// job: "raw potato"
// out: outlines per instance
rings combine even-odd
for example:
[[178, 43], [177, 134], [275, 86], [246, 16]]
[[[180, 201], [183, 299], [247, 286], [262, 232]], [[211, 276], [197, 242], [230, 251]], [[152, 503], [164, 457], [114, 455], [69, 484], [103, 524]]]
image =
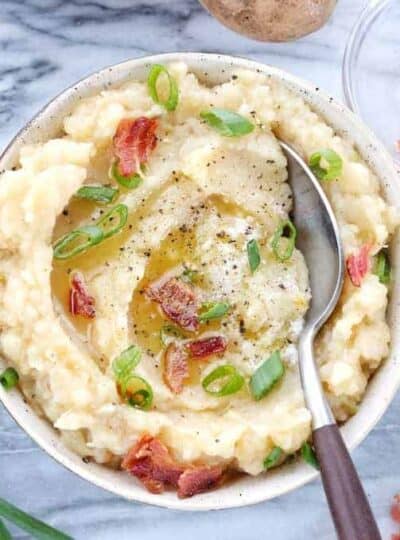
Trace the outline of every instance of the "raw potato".
[[330, 16], [336, 4], [336, 0], [199, 0], [222, 24], [233, 30], [250, 38], [262, 41], [280, 42], [293, 40], [313, 32], [323, 26]]

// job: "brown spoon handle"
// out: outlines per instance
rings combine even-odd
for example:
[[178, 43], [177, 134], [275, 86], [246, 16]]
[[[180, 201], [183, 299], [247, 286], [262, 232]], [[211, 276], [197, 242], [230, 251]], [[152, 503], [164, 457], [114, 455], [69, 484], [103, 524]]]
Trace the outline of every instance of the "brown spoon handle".
[[336, 424], [332, 424], [316, 429], [313, 433], [313, 442], [320, 465], [323, 484], [334, 522], [339, 540], [381, 540], [381, 536], [365, 493], [351, 458]]

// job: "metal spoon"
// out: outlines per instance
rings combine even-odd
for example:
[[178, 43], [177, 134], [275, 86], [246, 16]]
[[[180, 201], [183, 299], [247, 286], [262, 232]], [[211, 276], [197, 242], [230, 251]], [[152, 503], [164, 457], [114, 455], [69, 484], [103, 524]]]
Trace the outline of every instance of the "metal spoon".
[[329, 202], [318, 181], [302, 158], [287, 144], [280, 142], [288, 161], [289, 179], [294, 195], [294, 220], [298, 233], [297, 245], [303, 254], [307, 263], [312, 294], [312, 300], [306, 316], [305, 325], [299, 341], [299, 367], [306, 404], [312, 416], [313, 441], [320, 467], [323, 484], [339, 540], [382, 540], [368, 501], [355, 468], [323, 392], [313, 353], [314, 338], [337, 304], [343, 285], [345, 264], [338, 226]]

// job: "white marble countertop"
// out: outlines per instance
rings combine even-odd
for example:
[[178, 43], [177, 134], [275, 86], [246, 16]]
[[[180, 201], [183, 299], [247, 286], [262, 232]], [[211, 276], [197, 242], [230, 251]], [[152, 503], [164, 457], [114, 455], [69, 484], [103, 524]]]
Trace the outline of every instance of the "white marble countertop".
[[[311, 80], [341, 99], [341, 59], [348, 34], [365, 0], [341, 0], [333, 18], [322, 31], [291, 44], [261, 44], [236, 35], [211, 18], [195, 0], [1, 0], [0, 23], [0, 146], [4, 147], [13, 134], [51, 97], [80, 78], [103, 66], [148, 53], [186, 50], [229, 53], [245, 56], [287, 69], [300, 76]], [[75, 539], [96, 540], [128, 539], [135, 537], [145, 540], [164, 538], [185, 539], [242, 540], [246, 538], [269, 538], [275, 540], [333, 540], [335, 536], [319, 480], [278, 499], [252, 507], [200, 514], [171, 511], [127, 502], [95, 487], [82, 480], [53, 461], [26, 436], [0, 406], [0, 496], [71, 534]], [[400, 487], [400, 471], [398, 453], [400, 446], [399, 396], [379, 424], [353, 455], [379, 522], [385, 540], [389, 540], [393, 527], [389, 519], [388, 510], [392, 496]], [[28, 537], [13, 529], [16, 539]]]

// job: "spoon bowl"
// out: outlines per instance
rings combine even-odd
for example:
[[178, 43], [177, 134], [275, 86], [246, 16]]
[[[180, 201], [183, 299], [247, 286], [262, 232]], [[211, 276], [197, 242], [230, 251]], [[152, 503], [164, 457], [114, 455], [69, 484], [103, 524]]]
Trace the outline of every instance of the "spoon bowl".
[[318, 331], [333, 311], [339, 299], [344, 280], [344, 257], [339, 230], [332, 208], [319, 182], [303, 159], [289, 146], [281, 141], [281, 145], [286, 155], [288, 163], [289, 179], [294, 196], [294, 221], [297, 231], [297, 244], [305, 259], [308, 267], [312, 298], [299, 343], [299, 367], [306, 404], [311, 413], [314, 445], [321, 471], [322, 480], [338, 536], [339, 540], [381, 540], [380, 534], [363, 488], [355, 468], [324, 394], [313, 352], [313, 342]]

